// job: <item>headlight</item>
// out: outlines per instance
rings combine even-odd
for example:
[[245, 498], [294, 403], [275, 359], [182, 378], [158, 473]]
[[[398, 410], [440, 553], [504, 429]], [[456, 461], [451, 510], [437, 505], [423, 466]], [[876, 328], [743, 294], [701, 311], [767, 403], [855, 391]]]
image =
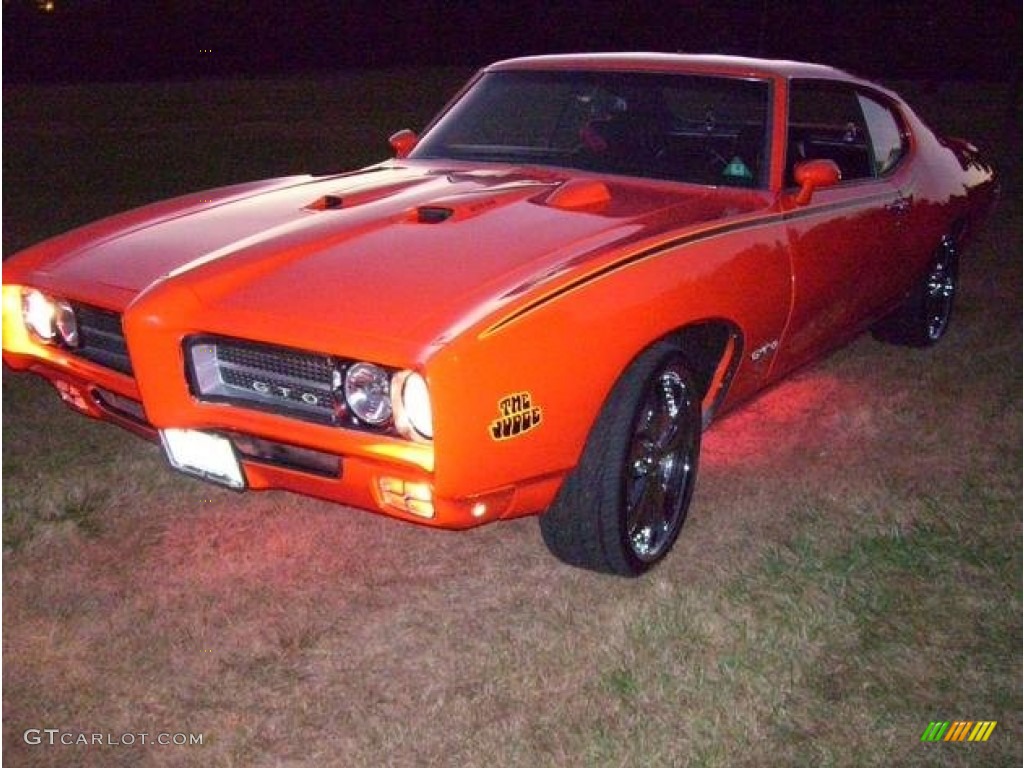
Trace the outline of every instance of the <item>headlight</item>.
[[396, 405], [396, 427], [404, 434], [412, 439], [429, 440], [433, 438], [432, 410], [428, 385], [422, 375], [416, 372], [406, 371], [395, 377], [395, 388], [398, 393], [398, 401]]
[[345, 400], [354, 415], [368, 424], [378, 426], [385, 423], [391, 418], [392, 412], [390, 393], [390, 375], [383, 369], [370, 363], [356, 363], [348, 368], [345, 374], [343, 389]]
[[79, 342], [79, 334], [76, 317], [73, 309], [70, 304], [65, 301], [58, 301], [55, 322], [56, 328], [61, 340], [66, 346], [74, 348], [78, 346]]
[[51, 344], [59, 341], [69, 347], [78, 347], [79, 337], [77, 321], [72, 307], [68, 302], [54, 298], [36, 289], [25, 289], [22, 294], [22, 315], [24, 323], [37, 340]]
[[33, 289], [23, 291], [22, 298], [22, 315], [25, 325], [37, 339], [49, 343], [53, 341], [57, 332], [56, 326], [57, 308], [56, 301], [40, 291]]

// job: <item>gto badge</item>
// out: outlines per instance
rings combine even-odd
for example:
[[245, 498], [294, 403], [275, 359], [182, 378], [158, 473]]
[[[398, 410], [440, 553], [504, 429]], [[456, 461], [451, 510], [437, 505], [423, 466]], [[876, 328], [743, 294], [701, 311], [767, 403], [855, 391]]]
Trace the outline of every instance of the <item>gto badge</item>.
[[295, 388], [272, 384], [257, 380], [251, 384], [253, 390], [263, 395], [268, 396], [291, 400], [299, 399], [306, 404], [311, 406], [315, 406], [319, 405], [320, 401], [317, 395], [313, 393], [301, 391]]
[[490, 432], [493, 439], [499, 441], [517, 437], [539, 426], [542, 421], [542, 408], [533, 405], [530, 393], [526, 392], [519, 392], [503, 397], [498, 403], [498, 410], [501, 416], [490, 423]]
[[758, 348], [753, 351], [750, 356], [752, 362], [758, 362], [772, 354], [778, 349], [779, 343], [778, 339], [774, 339]]

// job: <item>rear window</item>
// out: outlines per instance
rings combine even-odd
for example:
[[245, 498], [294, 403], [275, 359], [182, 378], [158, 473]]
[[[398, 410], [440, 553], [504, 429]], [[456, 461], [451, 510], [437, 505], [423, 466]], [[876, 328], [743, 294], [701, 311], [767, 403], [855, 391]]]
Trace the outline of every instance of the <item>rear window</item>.
[[906, 154], [907, 146], [906, 133], [897, 111], [884, 100], [854, 86], [832, 81], [797, 81], [791, 84], [787, 133], [787, 184], [795, 185], [793, 170], [800, 161], [815, 159], [831, 159], [839, 166], [844, 182], [877, 178], [889, 172], [897, 166]]

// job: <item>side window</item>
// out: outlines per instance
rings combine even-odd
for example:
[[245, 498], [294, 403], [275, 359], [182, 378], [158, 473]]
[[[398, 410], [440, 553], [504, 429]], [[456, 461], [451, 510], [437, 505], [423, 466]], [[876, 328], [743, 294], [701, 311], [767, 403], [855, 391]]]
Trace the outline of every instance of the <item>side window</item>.
[[790, 87], [789, 114], [787, 137], [786, 183], [791, 186], [795, 185], [793, 170], [802, 161], [816, 159], [831, 159], [839, 166], [843, 183], [875, 177], [874, 156], [858, 93], [850, 86], [832, 81], [793, 80]]
[[883, 175], [897, 166], [907, 152], [907, 142], [897, 115], [889, 106], [863, 93], [858, 93], [858, 99], [865, 118], [872, 149], [874, 162], [877, 175]]

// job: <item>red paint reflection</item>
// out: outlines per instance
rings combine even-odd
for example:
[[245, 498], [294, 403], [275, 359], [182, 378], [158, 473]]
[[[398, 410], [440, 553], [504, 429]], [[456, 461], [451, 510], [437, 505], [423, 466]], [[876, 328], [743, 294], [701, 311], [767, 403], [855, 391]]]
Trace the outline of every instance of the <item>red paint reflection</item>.
[[705, 435], [701, 459], [703, 471], [713, 472], [739, 466], [768, 466], [792, 461], [794, 455], [827, 454], [839, 450], [852, 439], [862, 439], [875, 433], [877, 429], [875, 407], [863, 398], [863, 383], [821, 371], [813, 371], [789, 379], [714, 423]]

